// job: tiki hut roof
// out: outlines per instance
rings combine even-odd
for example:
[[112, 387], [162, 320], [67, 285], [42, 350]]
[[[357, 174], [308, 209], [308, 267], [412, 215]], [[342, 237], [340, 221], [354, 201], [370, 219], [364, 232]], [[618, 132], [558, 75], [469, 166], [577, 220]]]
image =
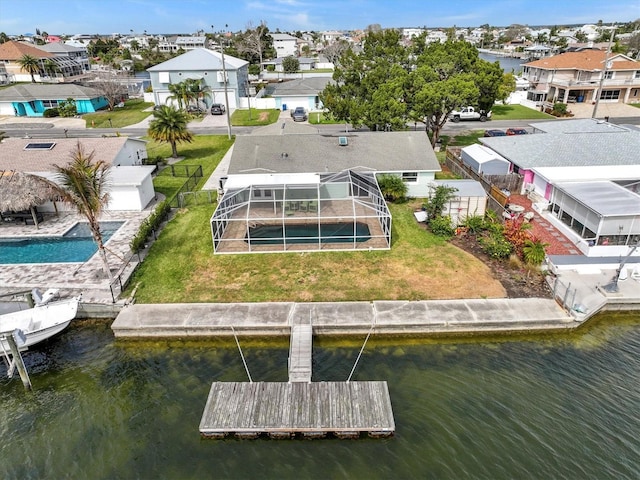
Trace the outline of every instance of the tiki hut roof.
[[57, 199], [58, 195], [49, 181], [43, 178], [38, 176], [16, 171], [0, 170], [0, 211], [5, 212], [12, 212], [26, 210], [44, 203], [48, 201]]

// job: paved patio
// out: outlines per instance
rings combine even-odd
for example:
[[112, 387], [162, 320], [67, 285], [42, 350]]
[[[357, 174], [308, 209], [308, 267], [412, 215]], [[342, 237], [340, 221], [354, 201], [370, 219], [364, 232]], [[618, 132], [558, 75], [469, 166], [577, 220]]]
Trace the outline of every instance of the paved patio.
[[[0, 264], [0, 295], [4, 295], [38, 288], [42, 290], [53, 288], [60, 289], [61, 298], [83, 293], [83, 301], [88, 303], [109, 304], [113, 303], [112, 291], [100, 256], [96, 253], [88, 261], [79, 263], [21, 264]], [[142, 212], [134, 211], [105, 212], [101, 217], [100, 221], [121, 221], [125, 222], [105, 245], [107, 250], [107, 259], [114, 277], [124, 280], [130, 276], [138, 262], [138, 255], [132, 255], [129, 245], [131, 240], [138, 231], [142, 221], [148, 217], [157, 205], [158, 201], [154, 201]], [[86, 222], [85, 218], [75, 213], [62, 212], [58, 215], [47, 214], [37, 230], [35, 226], [10, 223], [0, 224], [0, 238], [20, 238], [54, 236], [61, 236], [79, 222]], [[117, 280], [112, 287], [116, 296], [120, 293], [120, 284]]]

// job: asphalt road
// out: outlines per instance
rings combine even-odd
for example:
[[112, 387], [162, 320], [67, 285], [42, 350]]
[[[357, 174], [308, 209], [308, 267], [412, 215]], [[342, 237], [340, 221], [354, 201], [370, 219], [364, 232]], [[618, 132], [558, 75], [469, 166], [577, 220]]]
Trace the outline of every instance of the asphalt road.
[[[4, 131], [6, 136], [10, 137], [33, 138], [88, 138], [106, 136], [114, 136], [118, 134], [134, 137], [141, 137], [147, 135], [147, 128], [92, 129], [34, 128], [28, 128], [28, 123], [23, 126], [16, 124], [10, 124], [5, 126], [0, 125], [0, 131]], [[529, 125], [539, 120], [493, 120], [485, 122], [471, 121], [455, 123], [448, 121], [441, 130], [441, 134], [452, 135], [470, 130], [503, 129], [511, 127], [530, 128]], [[227, 135], [227, 127], [196, 127], [190, 129], [195, 135]], [[327, 134], [345, 133], [345, 124], [334, 124], [330, 125], [315, 125], [320, 132]], [[608, 119], [611, 123], [640, 125], [640, 117], [621, 117]], [[231, 127], [231, 135], [243, 135], [250, 134], [255, 127]], [[426, 128], [424, 124], [408, 125], [422, 131]], [[366, 127], [356, 130], [349, 128], [349, 131], [367, 131]]]

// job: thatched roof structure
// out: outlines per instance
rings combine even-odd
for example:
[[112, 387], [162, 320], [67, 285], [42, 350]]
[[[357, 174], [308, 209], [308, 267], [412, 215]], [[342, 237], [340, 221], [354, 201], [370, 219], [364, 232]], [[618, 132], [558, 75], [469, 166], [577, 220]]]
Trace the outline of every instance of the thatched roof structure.
[[0, 212], [14, 212], [18, 211], [29, 210], [48, 201], [53, 201], [59, 198], [50, 181], [38, 176], [16, 171], [0, 170]]

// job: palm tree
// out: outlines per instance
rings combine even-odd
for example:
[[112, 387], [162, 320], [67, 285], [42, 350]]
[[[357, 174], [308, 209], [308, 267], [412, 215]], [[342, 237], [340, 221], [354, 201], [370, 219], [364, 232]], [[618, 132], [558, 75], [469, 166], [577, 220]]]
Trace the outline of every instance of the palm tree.
[[193, 97], [196, 101], [197, 106], [200, 100], [204, 100], [211, 97], [211, 91], [210, 87], [201, 80], [189, 79], [185, 81], [188, 91], [193, 95]]
[[19, 66], [20, 64], [21, 70], [25, 71], [31, 75], [32, 83], [35, 83], [35, 74], [40, 72], [40, 60], [37, 58], [28, 54], [24, 54], [18, 61]]
[[110, 165], [101, 160], [94, 162], [95, 151], [87, 154], [79, 142], [71, 157], [72, 161], [64, 166], [54, 165], [59, 183], [53, 184], [55, 191], [61, 197], [62, 201], [75, 207], [77, 211], [87, 219], [93, 238], [96, 243], [110, 281], [114, 280], [108, 263], [99, 223], [99, 216], [108, 203], [110, 197], [107, 191]]
[[46, 59], [44, 63], [44, 70], [46, 74], [50, 77], [53, 77], [59, 70], [58, 64], [53, 60], [51, 59]]
[[182, 110], [187, 102], [188, 91], [187, 90], [187, 85], [184, 81], [176, 84], [169, 84], [168, 89], [171, 94], [167, 99], [174, 100], [178, 103], [178, 107]]
[[183, 110], [177, 109], [171, 106], [164, 105], [152, 113], [155, 119], [151, 121], [148, 131], [149, 136], [156, 141], [170, 143], [172, 148], [172, 154], [173, 158], [178, 158], [177, 145], [178, 142], [191, 142], [193, 138], [192, 133], [187, 130], [188, 116]]

